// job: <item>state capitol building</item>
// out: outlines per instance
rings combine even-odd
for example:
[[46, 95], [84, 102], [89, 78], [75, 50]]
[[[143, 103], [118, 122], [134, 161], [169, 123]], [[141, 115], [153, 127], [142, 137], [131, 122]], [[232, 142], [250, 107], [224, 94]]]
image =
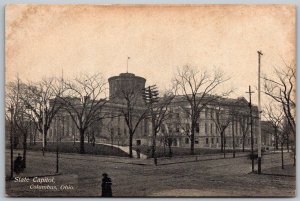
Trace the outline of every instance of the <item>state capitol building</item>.
[[[113, 76], [108, 79], [109, 85], [109, 100], [104, 106], [102, 110], [108, 117], [101, 120], [89, 128], [86, 133], [85, 141], [92, 141], [123, 146], [128, 146], [129, 142], [129, 136], [128, 127], [123, 116], [120, 113], [121, 108], [124, 108], [125, 103], [123, 100], [122, 91], [129, 89], [133, 89], [141, 92], [137, 96], [137, 100], [136, 113], [143, 109], [146, 106], [142, 96], [142, 91], [145, 87], [146, 83], [146, 79], [131, 73], [122, 73], [118, 76]], [[184, 109], [191, 107], [183, 95], [176, 95], [172, 100], [168, 108], [169, 112], [169, 116], [168, 120], [162, 123], [161, 128], [157, 135], [157, 146], [162, 146], [166, 137], [171, 138], [173, 147], [190, 147], [191, 142], [188, 134], [190, 126], [190, 120]], [[235, 99], [229, 98], [222, 98], [218, 105], [225, 110], [233, 106], [236, 107], [238, 112], [226, 128], [224, 132], [225, 136], [225, 144], [228, 148], [232, 147], [234, 142], [237, 149], [242, 148], [243, 140], [245, 148], [250, 148], [251, 144], [249, 121], [249, 102], [243, 97]], [[195, 129], [195, 148], [219, 148], [221, 145], [221, 137], [217, 129], [216, 123], [211, 118], [215, 113], [215, 107], [209, 103], [200, 113], [200, 117]], [[52, 121], [46, 141], [51, 141], [56, 139], [57, 131], [60, 131], [60, 135], [62, 141], [80, 141], [79, 132], [74, 123], [67, 112], [60, 111]], [[133, 146], [142, 145], [146, 145], [151, 146], [152, 142], [152, 133], [151, 118], [146, 116], [138, 125], [133, 137]], [[257, 120], [258, 112], [257, 107], [253, 105], [253, 125], [254, 147], [258, 143], [256, 138], [258, 119]], [[262, 146], [272, 146], [272, 138], [262, 133]]]

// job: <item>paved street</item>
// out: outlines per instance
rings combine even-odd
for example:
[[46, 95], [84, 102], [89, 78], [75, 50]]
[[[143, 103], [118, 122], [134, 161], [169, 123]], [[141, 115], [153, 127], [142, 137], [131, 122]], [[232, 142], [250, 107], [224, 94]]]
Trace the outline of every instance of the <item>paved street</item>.
[[[96, 156], [72, 154], [64, 154], [60, 155], [60, 174], [55, 175], [56, 161], [55, 153], [46, 153], [44, 158], [40, 152], [35, 152], [29, 151], [27, 158], [27, 167], [24, 173], [17, 175], [21, 178], [28, 177], [30, 182], [19, 182], [11, 181], [6, 184], [7, 194], [14, 196], [22, 195], [25, 196], [54, 196], [100, 196], [101, 192], [101, 176], [103, 172], [108, 173], [113, 182], [113, 195], [116, 196], [225, 196], [257, 196], [261, 197], [268, 196], [294, 196], [295, 192], [295, 169], [292, 165], [292, 157], [289, 157], [290, 153], [284, 153], [288, 156], [285, 159], [286, 168], [281, 171], [281, 161], [280, 154], [271, 154], [263, 156], [263, 175], [259, 175], [251, 173], [251, 161], [245, 156], [241, 155], [233, 159], [231, 154], [228, 154], [226, 159], [222, 159], [222, 155], [200, 156], [197, 159], [193, 156], [159, 160], [159, 165], [154, 167], [152, 159], [143, 160], [120, 157]], [[37, 176], [45, 176], [51, 178], [53, 177], [55, 183], [40, 183], [31, 181]], [[55, 190], [51, 189], [41, 190], [37, 189], [36, 185], [47, 185], [58, 186]], [[9, 173], [10, 161], [6, 161], [7, 176]], [[6, 155], [9, 160], [9, 153], [7, 149]]]

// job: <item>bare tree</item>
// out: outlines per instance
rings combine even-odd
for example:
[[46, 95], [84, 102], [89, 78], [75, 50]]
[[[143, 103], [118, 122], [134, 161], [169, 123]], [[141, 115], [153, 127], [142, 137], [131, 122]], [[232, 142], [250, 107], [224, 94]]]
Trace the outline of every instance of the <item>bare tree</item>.
[[[245, 125], [245, 120], [240, 120], [245, 113], [246, 111], [243, 109], [248, 106], [249, 103], [242, 97], [240, 97], [236, 99], [230, 99], [226, 100], [230, 102], [228, 104], [229, 110], [229, 115], [231, 116], [232, 122], [231, 120], [232, 130], [232, 142], [233, 154], [233, 158], [235, 158], [236, 148], [236, 138], [238, 122], [242, 129], [241, 129], [243, 133], [243, 152], [244, 150], [244, 143], [247, 131], [248, 131], [249, 125], [247, 120], [246, 124], [248, 125]], [[249, 120], [249, 116], [245, 119]], [[243, 124], [244, 122], [244, 125], [240, 125]]]
[[[196, 124], [197, 124], [200, 116], [200, 113], [206, 106], [208, 104], [215, 99], [217, 94], [216, 89], [230, 78], [225, 78], [225, 74], [217, 70], [212, 73], [206, 71], [200, 72], [190, 66], [187, 65], [180, 69], [179, 68], [177, 74], [174, 78], [174, 83], [179, 93], [183, 94], [190, 107], [190, 110], [185, 110], [189, 116], [191, 123], [191, 154], [194, 154], [194, 144]], [[231, 90], [218, 94], [221, 96], [225, 96], [229, 94], [233, 90]]]
[[175, 136], [173, 131], [171, 131], [173, 130], [169, 128], [172, 127], [167, 125], [169, 124], [164, 122], [161, 126], [161, 132], [160, 130], [162, 142], [164, 146], [164, 153], [165, 151], [165, 146], [169, 147], [168, 148], [168, 156], [171, 157], [172, 157], [173, 154], [172, 149], [173, 140], [174, 136]]
[[102, 126], [102, 122], [100, 121], [98, 121], [93, 124], [91, 124], [87, 130], [87, 133], [88, 143], [91, 143], [93, 147], [95, 147], [96, 139], [95, 135], [97, 130], [99, 129], [98, 126]]
[[282, 125], [284, 117], [284, 113], [282, 109], [279, 109], [278, 105], [272, 101], [267, 105], [265, 105], [263, 113], [263, 115], [271, 124], [274, 129], [274, 133], [271, 134], [274, 135], [275, 143], [275, 148], [278, 149], [278, 145], [280, 134], [279, 136], [280, 128]]
[[[281, 155], [282, 165], [282, 169], [284, 169], [284, 154], [283, 149], [285, 148], [283, 148], [285, 143], [288, 144], [289, 139], [291, 130], [293, 130], [289, 127], [291, 127], [286, 118], [284, 118], [281, 126], [279, 127], [281, 128], [279, 134], [279, 139], [281, 146]], [[295, 161], [295, 153], [294, 155], [294, 163]], [[294, 165], [295, 167], [295, 164]]]
[[112, 115], [108, 118], [106, 119], [110, 119], [108, 121], [104, 126], [106, 131], [107, 131], [110, 138], [111, 146], [113, 147], [115, 136], [115, 132], [113, 124], [114, 118], [114, 116]]
[[14, 117], [15, 119], [14, 121], [17, 128], [17, 130], [19, 130], [22, 135], [22, 139], [23, 157], [23, 167], [26, 168], [26, 158], [27, 146], [27, 142], [29, 130], [32, 124], [32, 117], [26, 112], [26, 108], [24, 106], [20, 106], [16, 108]]
[[155, 160], [154, 161], [155, 165], [157, 165], [156, 154], [156, 139], [157, 135], [160, 130], [162, 126], [163, 121], [164, 121], [169, 118], [170, 118], [170, 112], [169, 107], [171, 103], [174, 98], [175, 97], [173, 93], [169, 92], [167, 92], [160, 98], [159, 98], [158, 102], [153, 103], [150, 109], [152, 121], [152, 132], [153, 136], [152, 152], [152, 156]]
[[64, 109], [68, 112], [76, 127], [79, 131], [80, 137], [80, 152], [81, 154], [85, 153], [84, 145], [85, 133], [90, 126], [104, 118], [105, 118], [105, 113], [102, 112], [103, 106], [107, 103], [107, 99], [105, 97], [106, 83], [103, 78], [100, 74], [88, 75], [86, 74], [75, 78], [71, 81], [64, 81], [64, 94], [58, 97], [59, 101], [64, 105]]
[[214, 104], [213, 109], [214, 112], [213, 113], [211, 116], [211, 118], [215, 124], [216, 128], [217, 131], [221, 138], [221, 152], [223, 152], [224, 154], [224, 159], [226, 154], [225, 154], [226, 139], [226, 135], [225, 131], [228, 127], [232, 121], [232, 117], [230, 109], [225, 107], [218, 104]]
[[120, 91], [122, 100], [123, 104], [124, 103], [120, 111], [122, 116], [124, 117], [126, 125], [127, 125], [129, 134], [129, 157], [132, 158], [133, 156], [132, 152], [133, 144], [133, 137], [140, 123], [146, 118], [148, 110], [148, 108], [145, 108], [141, 98], [142, 90], [143, 89], [129, 88]]
[[23, 94], [22, 94], [27, 86], [23, 83], [21, 81], [18, 77], [17, 80], [13, 82], [10, 82], [7, 87], [6, 100], [6, 105], [12, 107], [14, 111], [12, 116], [14, 124], [14, 133], [20, 133], [20, 135], [18, 135], [14, 136], [22, 139], [23, 157], [23, 167], [26, 168], [26, 162], [27, 142], [28, 134], [33, 122], [33, 118], [30, 112], [29, 112], [21, 98]]
[[249, 131], [250, 127], [250, 119], [249, 115], [241, 114], [240, 113], [238, 120], [241, 130], [242, 136], [242, 149], [243, 153], [245, 149], [245, 140]]
[[[264, 89], [266, 94], [281, 105], [288, 124], [295, 141], [296, 141], [296, 121], [295, 123], [296, 115], [296, 89], [295, 85], [296, 81], [296, 64], [288, 64], [284, 62], [285, 66], [281, 69], [275, 67], [275, 76], [272, 77], [274, 78], [264, 77], [265, 82]], [[296, 149], [294, 143], [294, 166], [296, 162]]]
[[184, 113], [179, 113], [178, 125], [180, 128], [180, 133], [183, 135], [188, 137], [189, 141], [191, 141], [191, 124], [188, 116], [187, 118], [186, 115], [187, 117], [186, 113], [188, 112], [182, 112]]
[[58, 112], [62, 106], [57, 98], [62, 92], [61, 83], [58, 79], [52, 78], [45, 78], [41, 81], [36, 83], [31, 83], [27, 84], [20, 98], [23, 102], [27, 109], [29, 109], [34, 119], [34, 122], [38, 130], [43, 136], [43, 143], [47, 146], [47, 134], [53, 119]]
[[173, 104], [172, 101], [174, 100], [175, 96], [171, 93], [167, 94], [169, 95], [165, 95], [166, 99], [165, 106], [165, 112], [162, 117], [163, 117], [162, 121], [161, 122], [160, 129], [158, 132], [162, 135], [160, 136], [164, 145], [164, 147], [167, 146], [168, 148], [168, 157], [172, 157], [173, 153], [172, 152], [172, 145], [174, 141], [174, 137], [180, 135], [180, 136], [185, 135], [189, 137], [190, 140], [190, 137], [188, 127], [184, 127], [186, 125], [184, 121], [185, 119], [181, 117], [180, 108], [181, 107], [175, 106], [176, 104], [177, 103]]
[[[281, 149], [282, 169], [284, 169], [284, 161], [283, 146], [284, 144], [287, 140], [288, 136], [285, 135], [289, 132], [288, 131], [287, 129], [284, 129], [284, 120], [285, 116], [283, 111], [282, 108], [278, 107], [278, 104], [273, 103], [275, 102], [271, 102], [267, 105], [265, 105], [265, 108], [263, 112], [264, 117], [270, 122], [274, 129], [274, 133], [273, 133], [275, 140], [275, 145], [278, 150], [278, 144], [280, 141]], [[285, 128], [287, 128], [287, 125], [285, 125]]]

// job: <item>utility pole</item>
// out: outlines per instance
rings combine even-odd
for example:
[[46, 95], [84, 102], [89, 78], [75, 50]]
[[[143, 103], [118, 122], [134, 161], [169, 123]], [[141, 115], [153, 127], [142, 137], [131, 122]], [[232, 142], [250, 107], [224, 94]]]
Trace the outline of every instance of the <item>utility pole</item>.
[[254, 160], [253, 145], [253, 123], [252, 108], [251, 94], [255, 92], [251, 91], [251, 87], [249, 84], [249, 91], [245, 93], [249, 93], [249, 102], [250, 118], [250, 126], [251, 142], [251, 152], [252, 168], [252, 172], [254, 172]]
[[157, 159], [155, 151], [156, 147], [156, 122], [155, 124], [156, 118], [156, 114], [154, 114], [153, 107], [153, 103], [158, 102], [158, 91], [156, 85], [155, 85], [147, 87], [143, 90], [143, 94], [142, 94], [144, 99], [147, 104], [149, 104], [151, 114], [152, 124], [152, 156], [154, 159], [154, 164], [157, 165]]
[[261, 66], [260, 68], [261, 62], [261, 56], [263, 55], [261, 51], [257, 51], [258, 55], [258, 117], [259, 115], [258, 124], [258, 137], [257, 135], [258, 141], [258, 174], [261, 174], [261, 97], [260, 95], [261, 91], [260, 80]]

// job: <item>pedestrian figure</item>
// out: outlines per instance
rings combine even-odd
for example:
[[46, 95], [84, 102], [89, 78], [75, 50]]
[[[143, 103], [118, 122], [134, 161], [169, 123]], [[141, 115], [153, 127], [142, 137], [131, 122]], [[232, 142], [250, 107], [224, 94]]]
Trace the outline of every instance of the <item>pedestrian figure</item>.
[[22, 170], [23, 169], [22, 166], [23, 160], [20, 153], [18, 153], [18, 155], [14, 162], [14, 172], [15, 170], [16, 174], [19, 174]]
[[103, 176], [102, 181], [102, 186], [101, 184], [102, 190], [102, 197], [112, 197], [112, 191], [111, 187], [112, 183], [111, 179], [108, 176], [108, 174], [104, 173], [101, 175]]

